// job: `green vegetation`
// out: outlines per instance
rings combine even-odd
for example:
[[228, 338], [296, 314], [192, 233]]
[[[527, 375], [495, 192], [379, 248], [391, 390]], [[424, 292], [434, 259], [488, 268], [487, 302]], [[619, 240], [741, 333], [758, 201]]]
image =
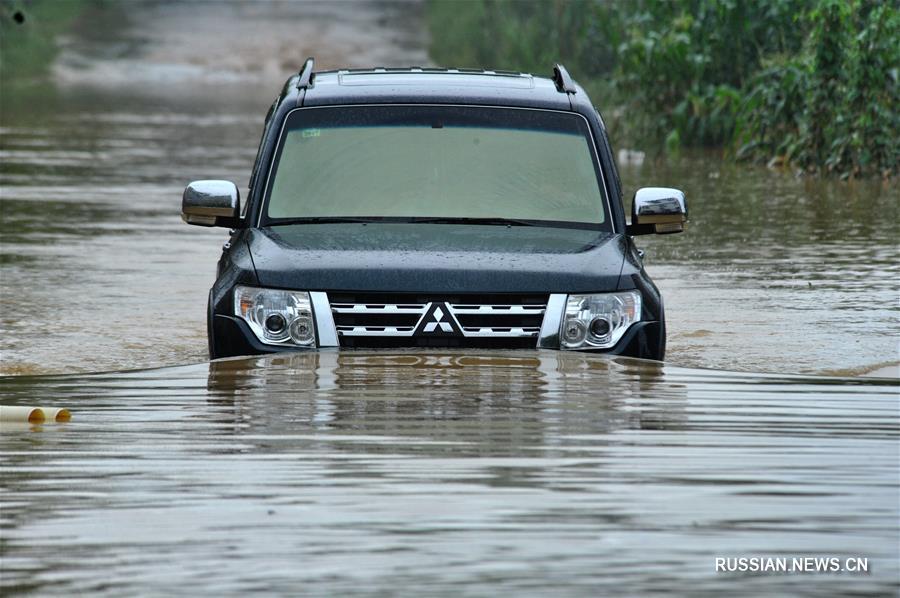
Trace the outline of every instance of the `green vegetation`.
[[747, 97], [738, 116], [736, 138], [739, 144], [738, 157], [783, 160], [811, 171], [822, 170], [848, 176], [880, 174], [886, 177], [897, 174], [900, 152], [900, 88], [897, 81], [900, 64], [900, 12], [888, 4], [880, 5], [867, 2], [845, 3], [828, 0], [819, 3], [807, 18], [811, 28], [803, 50], [795, 55], [772, 57], [746, 87]]
[[84, 12], [92, 0], [0, 0], [0, 84], [6, 86], [33, 80], [44, 74], [57, 53], [57, 37], [71, 26], [77, 17]]
[[844, 176], [896, 176], [900, 157], [900, 71], [900, 11], [895, 4], [871, 0], [770, 0], [762, 3], [739, 0], [547, 0], [536, 2], [509, 0], [430, 0], [428, 10], [432, 58], [441, 65], [502, 68], [547, 73], [552, 62], [562, 61], [603, 107], [620, 140], [672, 152], [681, 147], [722, 147], [737, 158], [791, 166], [805, 171]]

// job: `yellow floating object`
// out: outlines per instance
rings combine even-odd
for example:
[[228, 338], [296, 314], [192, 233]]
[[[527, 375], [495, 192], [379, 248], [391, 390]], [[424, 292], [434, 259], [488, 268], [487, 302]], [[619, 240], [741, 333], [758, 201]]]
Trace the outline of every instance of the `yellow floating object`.
[[41, 409], [45, 415], [45, 421], [49, 423], [55, 422], [59, 423], [71, 421], [71, 415], [70, 411], [64, 408], [50, 408], [42, 407]]
[[48, 408], [21, 406], [6, 406], [0, 405], [0, 422], [9, 423], [27, 423], [36, 424], [43, 423], [66, 422], [71, 419], [71, 414], [69, 410], [62, 408]]

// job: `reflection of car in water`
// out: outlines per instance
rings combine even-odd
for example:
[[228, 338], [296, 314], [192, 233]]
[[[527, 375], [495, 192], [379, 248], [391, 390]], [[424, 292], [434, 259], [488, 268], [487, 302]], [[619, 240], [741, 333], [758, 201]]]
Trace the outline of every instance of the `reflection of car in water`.
[[[504, 351], [423, 349], [415, 351], [382, 349], [346, 351], [308, 351], [212, 361], [208, 367], [208, 401], [222, 408], [220, 424], [236, 423], [235, 433], [263, 440], [271, 435], [296, 434], [298, 424], [358, 437], [351, 443], [355, 450], [366, 440], [411, 438], [421, 452], [421, 440], [451, 443], [455, 457], [471, 439], [471, 449], [481, 451], [519, 445], [516, 451], [544, 444], [540, 437], [564, 430], [566, 436], [640, 429], [678, 429], [685, 424], [686, 389], [678, 374], [670, 380], [665, 364], [622, 357], [607, 358], [586, 352], [562, 351]], [[295, 450], [294, 443], [282, 443], [286, 450]], [[403, 451], [395, 443], [390, 451]], [[434, 445], [435, 453], [447, 450]], [[410, 438], [410, 424], [417, 430]]]
[[211, 358], [321, 347], [454, 347], [589, 350], [662, 360], [666, 348], [662, 297], [646, 273], [632, 235], [682, 232], [686, 216], [685, 196], [677, 189], [645, 188], [635, 194], [630, 224], [626, 224], [620, 185], [603, 121], [585, 93], [559, 65], [550, 80], [511, 72], [433, 69], [357, 69], [314, 73], [311, 58], [299, 75], [290, 78], [268, 113], [246, 203], [241, 207], [235, 184], [225, 181], [196, 181], [184, 191], [182, 215], [187, 223], [234, 228], [223, 253], [209, 301], [208, 329]]

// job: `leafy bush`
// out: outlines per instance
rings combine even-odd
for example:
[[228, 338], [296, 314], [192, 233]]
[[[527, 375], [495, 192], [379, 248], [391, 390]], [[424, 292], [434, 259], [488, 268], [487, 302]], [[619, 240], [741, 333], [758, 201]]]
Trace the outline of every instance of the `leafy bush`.
[[900, 62], [900, 13], [886, 4], [822, 0], [807, 16], [810, 32], [804, 50], [796, 56], [771, 61], [752, 81], [743, 109], [736, 139], [740, 146], [738, 157], [795, 165], [809, 172], [823, 171], [844, 177], [874, 175], [896, 176], [900, 154], [900, 97], [898, 77]]
[[728, 143], [732, 138], [743, 87], [750, 74], [757, 69], [764, 53], [787, 51], [798, 45], [790, 31], [793, 26], [791, 15], [797, 10], [798, 0], [779, 0], [759, 3], [736, 0], [703, 1], [698, 0], [642, 1], [624, 18], [625, 36], [618, 53], [619, 59], [615, 75], [620, 97], [631, 115], [629, 134], [639, 142], [659, 146], [664, 139], [668, 147], [674, 147], [673, 139], [688, 146], [718, 146]]
[[491, 67], [546, 73], [553, 62], [563, 61], [588, 91], [606, 106], [618, 138], [647, 147], [675, 151], [681, 146], [711, 146], [735, 149], [739, 158], [797, 166], [806, 171], [853, 176], [898, 174], [898, 69], [900, 65], [900, 15], [896, 3], [873, 0], [769, 0], [761, 3], [742, 0], [548, 0], [537, 2], [506, 0], [430, 0], [428, 14], [432, 37], [431, 56], [439, 63], [458, 66]]

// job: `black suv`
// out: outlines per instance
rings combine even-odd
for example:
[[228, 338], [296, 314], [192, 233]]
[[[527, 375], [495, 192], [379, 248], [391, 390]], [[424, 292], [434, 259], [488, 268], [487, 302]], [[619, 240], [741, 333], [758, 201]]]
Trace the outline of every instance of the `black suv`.
[[683, 192], [666, 188], [644, 188], [635, 193], [630, 224], [626, 224], [621, 188], [603, 120], [582, 88], [557, 64], [551, 80], [517, 72], [427, 68], [381, 68], [314, 72], [311, 58], [298, 75], [289, 79], [268, 113], [245, 204], [241, 207], [237, 187], [229, 181], [196, 181], [183, 194], [182, 219], [191, 224], [233, 228], [209, 296], [208, 331], [211, 358], [323, 347], [459, 347], [588, 350], [656, 359], [664, 358], [665, 328], [662, 298], [644, 269], [632, 235], [682, 232], [687, 213]]

